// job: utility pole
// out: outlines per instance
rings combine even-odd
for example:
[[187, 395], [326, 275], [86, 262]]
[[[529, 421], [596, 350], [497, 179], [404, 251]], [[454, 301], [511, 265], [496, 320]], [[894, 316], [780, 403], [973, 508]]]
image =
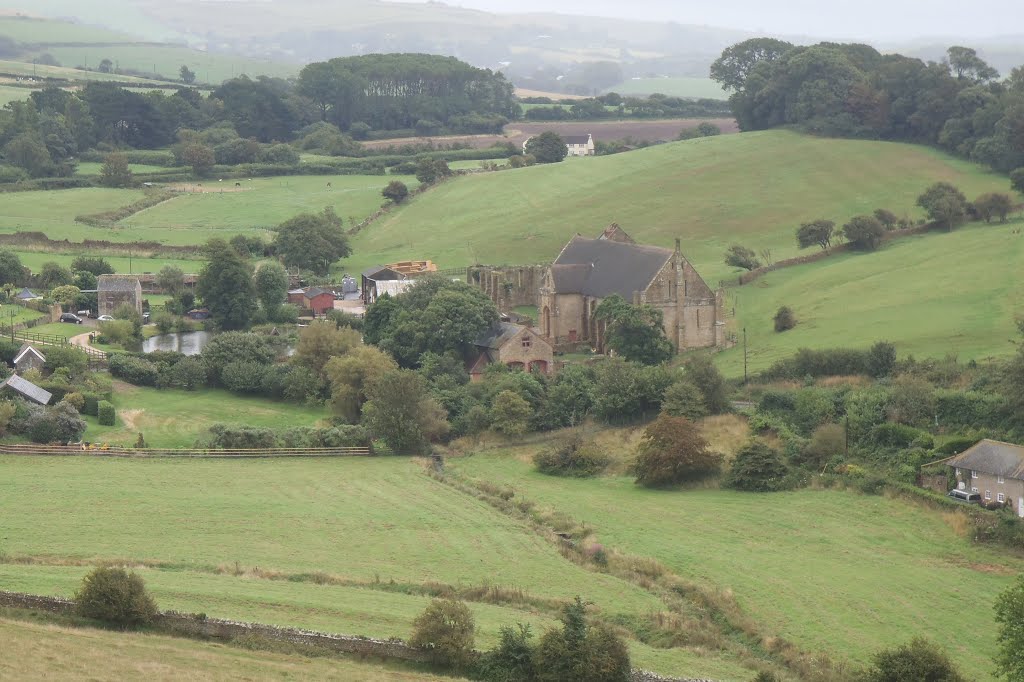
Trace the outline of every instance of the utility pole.
[[743, 349], [744, 371], [744, 385], [748, 384], [748, 367], [747, 344], [747, 331], [744, 325], [743, 332]]
[[129, 274], [132, 274], [132, 251], [130, 247], [129, 248]]

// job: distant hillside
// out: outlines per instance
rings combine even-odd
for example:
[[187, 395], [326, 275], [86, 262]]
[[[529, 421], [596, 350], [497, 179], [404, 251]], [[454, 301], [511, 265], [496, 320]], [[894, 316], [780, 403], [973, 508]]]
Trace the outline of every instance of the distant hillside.
[[560, 164], [458, 178], [431, 191], [357, 235], [354, 265], [428, 257], [447, 267], [479, 263], [538, 263], [551, 261], [573, 233], [594, 234], [616, 221], [641, 242], [669, 246], [680, 236], [684, 250], [710, 283], [736, 274], [721, 261], [728, 245], [739, 243], [757, 250], [770, 249], [775, 260], [798, 254], [794, 231], [800, 222], [826, 217], [841, 224], [852, 216], [882, 207], [915, 219], [922, 214], [913, 204], [923, 189], [939, 179], [956, 183], [971, 199], [984, 191], [1008, 191], [1008, 179], [926, 147], [882, 142], [815, 138], [786, 131], [767, 131], [673, 143], [614, 156], [567, 160]]

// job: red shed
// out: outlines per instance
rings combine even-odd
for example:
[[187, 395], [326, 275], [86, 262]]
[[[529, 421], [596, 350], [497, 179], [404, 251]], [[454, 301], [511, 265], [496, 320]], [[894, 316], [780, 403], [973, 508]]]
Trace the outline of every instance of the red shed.
[[303, 306], [313, 312], [314, 316], [320, 316], [333, 309], [334, 305], [335, 297], [333, 293], [317, 288], [311, 288], [305, 292]]

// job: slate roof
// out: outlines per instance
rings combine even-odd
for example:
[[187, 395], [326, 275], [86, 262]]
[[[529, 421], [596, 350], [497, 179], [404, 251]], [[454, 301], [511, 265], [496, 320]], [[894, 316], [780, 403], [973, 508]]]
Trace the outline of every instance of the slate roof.
[[17, 299], [22, 300], [29, 300], [39, 298], [39, 296], [35, 294], [28, 288], [23, 288], [16, 296]]
[[17, 363], [26, 353], [30, 352], [39, 357], [41, 361], [45, 362], [45, 356], [30, 344], [26, 343], [21, 346], [21, 347], [12, 362]]
[[42, 405], [47, 405], [50, 401], [52, 397], [51, 393], [22, 378], [16, 374], [12, 375], [0, 383], [0, 389], [6, 388], [10, 388], [24, 397], [34, 401]]
[[101, 275], [98, 279], [97, 289], [101, 292], [135, 292], [137, 287], [141, 286], [140, 280], [136, 277], [116, 275]]
[[372, 280], [376, 280], [382, 275], [387, 275], [386, 280], [404, 279], [405, 275], [385, 266], [378, 265], [367, 269], [361, 273], [363, 277]]
[[948, 466], [964, 469], [973, 470], [983, 473], [1017, 479], [1024, 479], [1024, 446], [1007, 443], [988, 439], [984, 439], [962, 453], [947, 461]]
[[505, 322], [500, 322], [493, 327], [482, 334], [474, 342], [474, 346], [495, 350], [499, 349], [507, 342], [526, 328], [517, 324]]
[[623, 243], [599, 239], [587, 239], [578, 235], [568, 243], [551, 268], [555, 292], [560, 294], [577, 293], [597, 298], [618, 294], [628, 302], [632, 301], [634, 292], [643, 292], [675, 253], [671, 250], [657, 247]]
[[590, 141], [591, 135], [563, 135], [561, 136], [564, 142], [568, 145], [586, 145]]
[[319, 288], [311, 288], [304, 292], [304, 296], [309, 299], [326, 294], [333, 296], [332, 292]]

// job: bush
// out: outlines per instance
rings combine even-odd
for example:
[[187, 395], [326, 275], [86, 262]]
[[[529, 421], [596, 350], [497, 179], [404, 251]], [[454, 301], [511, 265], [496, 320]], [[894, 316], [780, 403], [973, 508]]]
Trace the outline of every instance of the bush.
[[438, 664], [458, 668], [468, 663], [472, 655], [474, 640], [474, 619], [471, 611], [463, 602], [449, 599], [436, 599], [415, 619], [413, 633], [410, 644], [427, 652], [432, 661]]
[[500, 627], [500, 640], [497, 647], [483, 654], [477, 668], [478, 677], [486, 682], [524, 682], [535, 679], [536, 672], [533, 660], [534, 650], [530, 641], [532, 634], [528, 625], [518, 624], [516, 628], [505, 626]]
[[85, 406], [85, 398], [82, 393], [72, 392], [64, 396], [61, 402], [66, 402], [75, 408], [80, 413], [82, 412]]
[[562, 618], [563, 627], [559, 630], [550, 630], [542, 636], [534, 657], [534, 664], [538, 680], [545, 682], [629, 682], [631, 671], [628, 648], [621, 638], [602, 624], [588, 627], [584, 603], [577, 597], [574, 602], [564, 607]]
[[662, 403], [662, 411], [666, 414], [673, 416], [684, 417], [693, 420], [699, 419], [707, 415], [707, 410], [704, 403], [704, 396], [693, 382], [688, 377], [681, 377], [666, 389]]
[[580, 478], [595, 476], [604, 471], [610, 462], [610, 458], [604, 453], [599, 450], [593, 442], [587, 442], [582, 435], [576, 433], [561, 441], [556, 443], [551, 447], [536, 454], [533, 460], [538, 471], [545, 474]]
[[80, 413], [91, 416], [98, 416], [98, 405], [100, 401], [100, 397], [96, 394], [92, 393], [83, 393], [84, 404]]
[[156, 604], [147, 591], [141, 577], [134, 573], [130, 573], [119, 567], [98, 567], [84, 577], [81, 588], [75, 596], [75, 611], [78, 615], [116, 625], [126, 629], [149, 624], [157, 614]]
[[930, 438], [929, 434], [909, 426], [893, 423], [884, 423], [872, 428], [867, 437], [867, 444], [885, 448], [904, 449], [909, 447], [919, 439]]
[[100, 401], [98, 404], [98, 412], [97, 410], [98, 421], [100, 425], [109, 426], [113, 426], [116, 421], [116, 411], [114, 405], [107, 401]]
[[719, 473], [722, 458], [720, 454], [711, 451], [698, 426], [684, 417], [673, 417], [662, 414], [645, 431], [635, 464], [636, 482], [647, 487], [656, 487], [676, 485], [688, 481], [701, 479]]
[[53, 346], [45, 348], [46, 363], [46, 367], [52, 370], [56, 370], [62, 368], [67, 368], [71, 377], [77, 377], [86, 371], [88, 367], [88, 356], [82, 351], [76, 348], [70, 347]]
[[114, 353], [109, 356], [108, 362], [111, 375], [132, 384], [140, 386], [155, 386], [159, 375], [158, 368], [155, 364], [147, 360], [133, 355], [122, 353]]
[[773, 319], [775, 332], [783, 332], [792, 329], [796, 326], [797, 322], [795, 315], [791, 309], [786, 306], [782, 306], [777, 311]]
[[725, 264], [733, 267], [737, 267], [749, 271], [760, 268], [762, 264], [754, 252], [754, 251], [741, 245], [734, 244], [727, 249], [724, 260]]
[[246, 361], [231, 362], [224, 366], [221, 375], [221, 381], [228, 390], [239, 393], [259, 394], [262, 389], [263, 378], [267, 371], [268, 366]]
[[891, 375], [895, 368], [896, 364], [896, 350], [894, 345], [886, 341], [879, 341], [874, 344], [868, 352], [866, 359], [866, 370], [872, 377], [879, 378]]
[[780, 454], [762, 441], [752, 440], [737, 453], [729, 472], [722, 485], [739, 490], [758, 492], [773, 492], [785, 488], [788, 469]]
[[916, 638], [906, 645], [880, 652], [873, 657], [873, 664], [864, 677], [865, 682], [966, 682], [964, 678], [947, 655], [935, 645], [921, 638]]
[[190, 391], [203, 387], [207, 381], [207, 372], [206, 365], [197, 357], [186, 357], [170, 367], [168, 374], [169, 384]]

